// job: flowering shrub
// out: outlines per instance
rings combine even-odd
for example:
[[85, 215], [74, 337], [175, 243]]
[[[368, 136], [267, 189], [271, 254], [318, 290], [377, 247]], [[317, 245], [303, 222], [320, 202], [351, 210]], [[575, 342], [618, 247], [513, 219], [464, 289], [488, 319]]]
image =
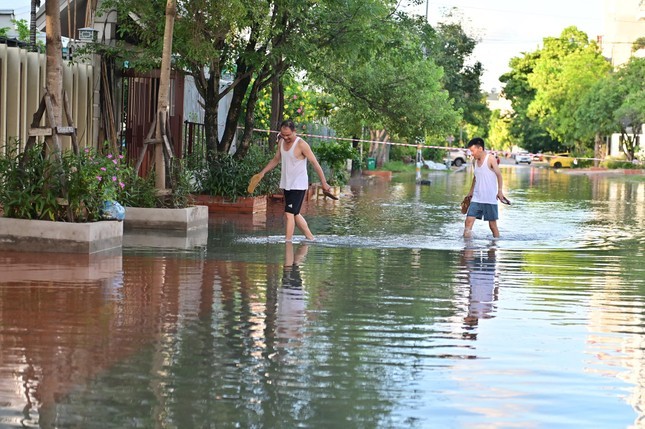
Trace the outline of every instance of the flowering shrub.
[[[70, 151], [63, 153], [60, 163], [54, 158], [46, 156], [43, 145], [35, 145], [24, 154], [12, 153], [0, 157], [0, 206], [4, 212], [4, 216], [13, 218], [76, 222], [89, 222], [101, 220], [101, 213], [106, 201], [115, 201], [124, 206], [137, 207], [162, 207], [183, 208], [191, 205], [190, 194], [193, 190], [191, 173], [180, 160], [174, 160], [169, 171], [169, 178], [172, 192], [157, 195], [153, 174], [146, 178], [139, 177], [132, 167], [128, 165], [122, 155], [111, 152], [102, 154], [92, 148], [83, 148], [78, 155]], [[16, 144], [11, 147], [20, 147]]]
[[122, 156], [113, 154], [101, 155], [92, 149], [84, 149], [77, 155], [70, 152], [64, 153], [60, 162], [46, 155], [43, 145], [36, 145], [23, 154], [11, 153], [0, 157], [0, 203], [4, 211], [4, 216], [13, 218], [76, 222], [99, 221], [104, 200], [119, 200], [126, 188], [122, 177], [128, 174], [131, 168], [126, 166]]
[[78, 155], [68, 152], [63, 158], [63, 167], [67, 180], [67, 198], [72, 217], [70, 220], [79, 219], [76, 221], [92, 221], [100, 219], [100, 211], [103, 206], [104, 201], [120, 201], [126, 185], [124, 179], [128, 174], [130, 167], [126, 165], [123, 155], [110, 153], [103, 155], [90, 148], [84, 148]]

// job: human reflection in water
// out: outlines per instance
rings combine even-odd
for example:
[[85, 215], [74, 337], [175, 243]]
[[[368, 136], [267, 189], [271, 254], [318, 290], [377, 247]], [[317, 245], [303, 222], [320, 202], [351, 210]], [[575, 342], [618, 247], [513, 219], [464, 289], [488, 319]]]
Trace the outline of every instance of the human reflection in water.
[[496, 266], [496, 248], [491, 246], [488, 250], [478, 249], [465, 249], [462, 254], [463, 264], [467, 269], [469, 286], [468, 312], [464, 320], [465, 331], [463, 337], [469, 339], [477, 339], [477, 334], [476, 329], [480, 319], [486, 319], [494, 317], [494, 303], [497, 299], [498, 295], [498, 282]]
[[294, 254], [294, 245], [290, 242], [285, 242], [285, 262], [283, 271], [282, 286], [278, 289], [277, 300], [276, 327], [277, 338], [285, 340], [298, 338], [302, 335], [301, 329], [304, 318], [306, 303], [302, 280], [299, 266], [305, 258], [308, 251], [308, 246], [304, 244], [299, 245]]

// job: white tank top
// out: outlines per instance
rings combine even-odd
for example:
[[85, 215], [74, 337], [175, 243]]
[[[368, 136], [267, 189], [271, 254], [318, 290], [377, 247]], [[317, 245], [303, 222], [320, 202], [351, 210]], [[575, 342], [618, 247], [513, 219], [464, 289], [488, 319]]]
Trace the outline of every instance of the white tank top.
[[308, 190], [307, 159], [297, 159], [295, 155], [295, 149], [301, 138], [297, 137], [289, 151], [284, 150], [284, 140], [280, 139], [280, 148], [282, 161], [281, 168], [281, 175], [280, 188], [286, 190]]
[[481, 166], [478, 166], [477, 160], [474, 161], [475, 188], [474, 188], [472, 201], [475, 202], [491, 204], [497, 204], [497, 198], [498, 188], [497, 177], [488, 164], [489, 160], [489, 154], [486, 154]]

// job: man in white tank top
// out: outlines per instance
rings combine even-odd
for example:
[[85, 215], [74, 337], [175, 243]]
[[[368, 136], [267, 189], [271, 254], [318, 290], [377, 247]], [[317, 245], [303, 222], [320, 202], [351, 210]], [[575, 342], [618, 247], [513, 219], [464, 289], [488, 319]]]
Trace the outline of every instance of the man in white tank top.
[[301, 206], [309, 185], [307, 170], [307, 160], [309, 160], [320, 179], [324, 191], [330, 191], [330, 187], [326, 181], [323, 171], [309, 145], [302, 139], [296, 135], [294, 122], [290, 120], [284, 120], [281, 125], [276, 155], [269, 162], [259, 174], [263, 176], [281, 163], [281, 177], [280, 188], [284, 190], [285, 210], [285, 241], [291, 242], [296, 225], [309, 241], [314, 239], [305, 219], [300, 213]]
[[494, 156], [490, 156], [485, 150], [484, 140], [478, 137], [470, 140], [467, 146], [474, 158], [473, 164], [474, 170], [474, 175], [472, 184], [468, 196], [472, 197], [471, 203], [467, 213], [463, 237], [472, 237], [472, 229], [476, 219], [482, 219], [489, 222], [489, 226], [495, 238], [499, 237], [499, 232], [497, 224], [498, 214], [498, 209], [497, 200], [504, 201], [508, 201], [505, 197], [502, 190], [503, 186], [502, 176], [496, 160]]

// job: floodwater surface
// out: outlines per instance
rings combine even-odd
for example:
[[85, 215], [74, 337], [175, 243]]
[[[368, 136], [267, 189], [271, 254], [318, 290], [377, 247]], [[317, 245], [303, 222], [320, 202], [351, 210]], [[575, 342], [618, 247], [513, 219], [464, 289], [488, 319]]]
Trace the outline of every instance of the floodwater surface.
[[500, 206], [500, 239], [493, 240], [486, 224], [477, 220], [472, 240], [461, 239], [464, 218], [458, 207], [471, 182], [467, 172], [424, 174], [433, 184], [416, 186], [413, 175], [396, 176], [392, 182], [364, 178], [346, 189], [339, 201], [310, 200], [305, 215], [318, 240], [309, 244], [299, 235], [293, 244], [284, 242], [280, 206], [264, 214], [211, 219], [207, 236], [178, 237], [128, 233], [122, 253], [86, 256], [0, 252], [0, 428], [554, 428], [645, 428], [645, 181], [642, 176], [586, 176], [530, 167], [505, 166], [502, 170], [511, 206]]

